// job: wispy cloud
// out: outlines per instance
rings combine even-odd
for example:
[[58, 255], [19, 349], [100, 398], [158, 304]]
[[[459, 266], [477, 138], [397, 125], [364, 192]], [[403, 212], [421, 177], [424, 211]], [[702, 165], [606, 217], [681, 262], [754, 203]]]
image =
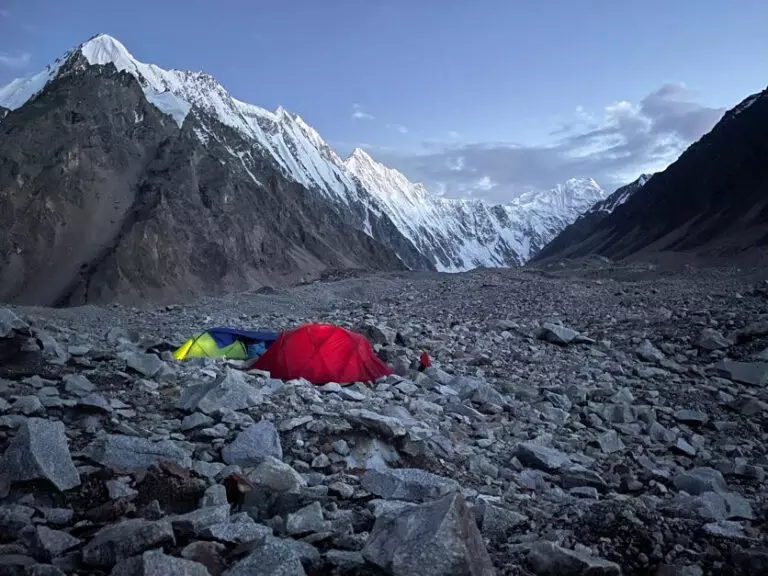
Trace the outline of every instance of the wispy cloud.
[[10, 68], [24, 68], [28, 66], [31, 60], [31, 54], [27, 52], [23, 52], [15, 55], [0, 52], [0, 66], [4, 66]]
[[525, 145], [506, 142], [489, 142], [463, 143], [451, 141], [425, 143], [421, 154], [390, 154], [379, 159], [401, 170], [412, 179], [425, 182], [430, 189], [439, 189], [449, 196], [465, 196], [471, 193], [496, 201], [506, 201], [527, 190], [547, 189], [572, 177], [593, 177], [608, 191], [634, 179], [642, 173], [662, 170], [677, 158], [689, 145], [711, 129], [722, 116], [724, 109], [707, 107], [697, 102], [695, 95], [683, 83], [668, 83], [647, 95], [639, 102], [619, 101], [608, 105], [601, 111], [592, 113], [581, 107], [576, 108], [573, 119], [559, 128], [549, 145]]
[[402, 134], [407, 134], [409, 131], [407, 127], [403, 125], [399, 124], [387, 124], [387, 128], [394, 130]]
[[373, 120], [374, 116], [366, 112], [361, 104], [357, 103], [354, 103], [353, 106], [352, 119], [360, 119]]

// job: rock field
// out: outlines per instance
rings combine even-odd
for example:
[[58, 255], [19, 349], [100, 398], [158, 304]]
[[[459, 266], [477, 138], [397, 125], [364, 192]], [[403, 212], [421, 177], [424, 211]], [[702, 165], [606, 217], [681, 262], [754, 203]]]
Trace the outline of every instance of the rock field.
[[[296, 287], [144, 309], [116, 305], [62, 309], [0, 308], [0, 576], [82, 574], [201, 576], [362, 574], [367, 575], [680, 575], [768, 573], [768, 286], [759, 270], [681, 268], [678, 272], [597, 263], [585, 268], [482, 270], [459, 275], [401, 273], [350, 277]], [[337, 323], [363, 332], [397, 374], [370, 384], [313, 386], [302, 380], [282, 382], [234, 361], [198, 359], [177, 363], [169, 352], [189, 336], [213, 326], [285, 329], [310, 320]], [[418, 356], [429, 350], [434, 367], [418, 372]]]

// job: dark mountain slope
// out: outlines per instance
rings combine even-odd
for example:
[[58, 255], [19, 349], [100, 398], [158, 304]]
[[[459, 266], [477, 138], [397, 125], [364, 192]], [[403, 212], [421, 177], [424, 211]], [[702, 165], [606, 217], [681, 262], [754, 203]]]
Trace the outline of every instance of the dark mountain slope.
[[[76, 54], [38, 96], [0, 121], [0, 301], [42, 304], [71, 304], [112, 300], [170, 299], [295, 280], [335, 268], [403, 269], [395, 253], [344, 222], [333, 208], [306, 188], [287, 179], [259, 150], [231, 129], [221, 125], [205, 144], [193, 132], [202, 127], [200, 113], [194, 110], [179, 129], [171, 117], [148, 103], [134, 76], [116, 70], [113, 65], [89, 66]], [[205, 117], [206, 130], [217, 121]], [[232, 162], [234, 152], [242, 155]]]
[[655, 175], [636, 193], [606, 217], [597, 219], [588, 231], [583, 225], [578, 234], [567, 232], [568, 236], [557, 238], [538, 255], [538, 261], [567, 257], [577, 257], [594, 253], [614, 258], [665, 251], [681, 251], [701, 253], [734, 253], [766, 243], [768, 231], [768, 102], [768, 90], [748, 98], [726, 114], [712, 130], [684, 152], [679, 159], [665, 170]]

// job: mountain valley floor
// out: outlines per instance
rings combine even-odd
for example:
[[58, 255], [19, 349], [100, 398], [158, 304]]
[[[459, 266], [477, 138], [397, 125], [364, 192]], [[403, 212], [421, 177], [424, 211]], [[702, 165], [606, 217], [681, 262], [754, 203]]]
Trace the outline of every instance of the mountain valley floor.
[[[760, 574], [768, 572], [768, 285], [765, 267], [657, 267], [593, 259], [564, 266], [480, 270], [459, 274], [416, 273], [362, 274], [285, 289], [204, 299], [194, 303], [140, 308], [116, 305], [61, 308], [0, 307], [0, 474], [0, 565], [20, 566], [19, 574], [146, 574], [250, 574], [255, 567], [280, 566], [280, 574]], [[216, 326], [284, 330], [307, 321], [329, 322], [363, 331], [397, 374], [368, 385], [314, 387], [303, 381], [282, 382], [259, 373], [244, 373], [242, 362], [204, 359], [175, 362], [168, 351], [190, 336]], [[427, 350], [434, 367], [417, 372], [419, 354]]]

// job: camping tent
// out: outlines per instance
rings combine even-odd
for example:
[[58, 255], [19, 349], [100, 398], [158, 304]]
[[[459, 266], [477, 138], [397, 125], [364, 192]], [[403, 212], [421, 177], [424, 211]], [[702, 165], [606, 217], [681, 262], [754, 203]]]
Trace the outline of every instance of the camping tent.
[[226, 328], [213, 328], [191, 338], [174, 351], [173, 355], [178, 361], [191, 357], [223, 357], [244, 360], [250, 357], [262, 354], [278, 339], [279, 333], [263, 331], [251, 331]]
[[331, 382], [342, 384], [349, 384], [360, 381], [367, 382], [392, 373], [388, 366], [377, 357], [367, 339], [361, 335], [349, 331], [341, 327], [327, 324], [305, 324], [292, 331], [284, 332], [259, 360], [254, 364], [253, 368], [269, 371], [273, 377], [285, 380], [304, 378], [314, 384], [325, 384]]

